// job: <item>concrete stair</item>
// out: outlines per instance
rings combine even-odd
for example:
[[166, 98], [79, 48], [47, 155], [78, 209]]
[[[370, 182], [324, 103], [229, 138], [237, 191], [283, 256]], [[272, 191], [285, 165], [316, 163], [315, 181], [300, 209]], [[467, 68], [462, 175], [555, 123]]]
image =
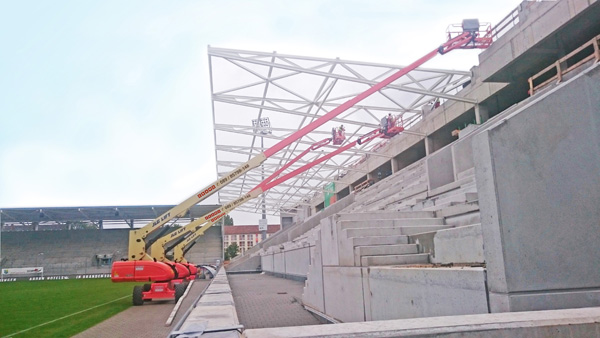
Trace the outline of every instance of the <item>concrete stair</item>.
[[358, 237], [352, 237], [347, 239], [352, 242], [352, 247], [367, 246], [390, 245], [403, 244], [408, 244], [409, 240], [408, 241], [408, 236], [404, 235], [395, 235], [391, 236], [380, 236]]
[[365, 211], [364, 212], [344, 213], [339, 213], [339, 221], [351, 221], [374, 220], [404, 219], [407, 218], [435, 218], [435, 213], [431, 212], [421, 211], [407, 212], [391, 211], [385, 212], [377, 211], [373, 211], [369, 212]]
[[429, 254], [405, 254], [401, 255], [393, 255], [371, 256], [361, 256], [361, 266], [365, 267], [374, 266], [399, 265], [422, 264], [429, 263]]
[[350, 209], [353, 211], [370, 211], [385, 210], [388, 205], [399, 200], [403, 200], [427, 191], [427, 180], [424, 160], [420, 160], [398, 172], [378, 182], [366, 190], [358, 194], [356, 198], [355, 205]]
[[361, 261], [362, 257], [373, 256], [380, 256], [405, 255], [418, 254], [419, 249], [417, 244], [397, 244], [393, 245], [381, 245], [361, 246], [357, 246], [354, 248], [355, 262], [355, 266], [362, 266]]
[[406, 235], [412, 235], [425, 232], [429, 232], [434, 231], [451, 228], [453, 226], [441, 225], [431, 225], [427, 226], [405, 226], [393, 227], [375, 228], [377, 227], [369, 228], [358, 228], [344, 229], [343, 231], [345, 238], [356, 237], [379, 236]]

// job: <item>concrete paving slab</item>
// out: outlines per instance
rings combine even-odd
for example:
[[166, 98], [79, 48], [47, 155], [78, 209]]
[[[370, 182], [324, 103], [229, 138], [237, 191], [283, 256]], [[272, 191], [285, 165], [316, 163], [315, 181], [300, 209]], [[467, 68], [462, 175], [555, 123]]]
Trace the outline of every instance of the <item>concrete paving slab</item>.
[[275, 277], [264, 274], [238, 274], [228, 276], [232, 289], [238, 317], [240, 322], [246, 329], [291, 326], [315, 325], [319, 324], [319, 320], [301, 306], [302, 291], [304, 283], [292, 280]]

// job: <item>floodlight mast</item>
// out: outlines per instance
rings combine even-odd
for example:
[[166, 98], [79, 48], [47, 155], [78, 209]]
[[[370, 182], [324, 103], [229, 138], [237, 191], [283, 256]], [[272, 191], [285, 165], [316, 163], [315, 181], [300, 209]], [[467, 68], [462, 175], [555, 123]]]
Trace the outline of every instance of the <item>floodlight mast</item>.
[[382, 89], [439, 54], [444, 54], [452, 50], [460, 48], [466, 49], [481, 48], [487, 48], [491, 42], [490, 33], [480, 37], [481, 31], [469, 30], [463, 28], [463, 32], [447, 41], [439, 47], [433, 50], [411, 64], [401, 69], [387, 78], [327, 113], [317, 119], [253, 158], [236, 168], [225, 176], [209, 185], [141, 228], [130, 232], [128, 259], [151, 261], [155, 260], [146, 251], [148, 245], [145, 241], [148, 236], [175, 217], [183, 217], [190, 208], [213, 194], [247, 172], [259, 166], [270, 157], [353, 106], [378, 91]]

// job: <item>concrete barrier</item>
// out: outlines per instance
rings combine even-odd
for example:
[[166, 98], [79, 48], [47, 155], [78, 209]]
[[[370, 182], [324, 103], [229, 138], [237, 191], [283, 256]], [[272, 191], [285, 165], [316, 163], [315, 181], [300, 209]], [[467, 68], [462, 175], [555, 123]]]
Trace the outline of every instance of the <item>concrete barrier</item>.
[[510, 313], [486, 314], [421, 318], [367, 322], [363, 323], [347, 323], [324, 325], [312, 325], [308, 326], [258, 329], [246, 330], [243, 337], [250, 338], [276, 337], [283, 338], [328, 337], [364, 338], [381, 337], [438, 337], [453, 338], [457, 337], [476, 338], [501, 337], [505, 338], [520, 337], [598, 337], [600, 330], [600, 308], [585, 308], [580, 309]]
[[598, 134], [600, 126], [600, 64], [596, 65], [586, 71], [548, 91], [535, 96], [521, 109], [491, 126], [474, 137], [475, 170], [480, 204], [485, 258], [487, 264], [491, 311], [496, 312], [537, 310], [596, 306], [600, 305], [600, 270], [597, 265], [600, 260], [600, 232], [597, 227], [600, 222], [600, 141]]
[[169, 334], [169, 337], [188, 336], [188, 337], [201, 335], [208, 338], [237, 338], [241, 336], [237, 330], [244, 328], [240, 324], [237, 315], [230, 286], [224, 269], [220, 269], [198, 302], [181, 325]]
[[484, 263], [485, 259], [483, 249], [483, 237], [480, 223], [475, 225], [458, 227], [450, 229], [440, 230], [435, 233], [433, 239], [435, 252], [431, 257], [431, 262], [443, 264], [456, 263]]

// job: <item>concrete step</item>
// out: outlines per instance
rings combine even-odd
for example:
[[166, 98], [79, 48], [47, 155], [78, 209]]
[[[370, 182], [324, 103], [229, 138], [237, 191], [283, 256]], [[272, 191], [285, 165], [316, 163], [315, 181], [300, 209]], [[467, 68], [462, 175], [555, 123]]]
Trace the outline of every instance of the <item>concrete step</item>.
[[360, 237], [356, 237], [348, 238], [348, 240], [352, 241], [353, 247], [362, 246], [388, 245], [403, 244], [408, 244], [408, 235], [390, 235], [388, 236], [378, 236]]
[[461, 172], [457, 174], [457, 179], [460, 180], [464, 178], [471, 177], [473, 177], [475, 174], [474, 169], [475, 171], [474, 167], [469, 169], [468, 169]]
[[367, 246], [354, 247], [355, 265], [360, 267], [361, 261], [361, 257], [368, 256], [374, 256], [397, 255], [418, 254], [418, 244], [400, 244], [396, 245], [389, 245]]
[[394, 211], [392, 212], [367, 212], [345, 213], [340, 213], [338, 220], [341, 221], [354, 221], [371, 220], [378, 219], [376, 220], [391, 219], [419, 218], [434, 218], [434, 212], [400, 212]]
[[374, 228], [356, 228], [346, 229], [342, 230], [342, 234], [345, 238], [358, 237], [385, 236], [410, 235], [426, 232], [435, 231], [443, 229], [451, 228], [453, 226], [441, 225], [431, 225], [429, 226], [424, 225], [420, 226], [404, 226], [396, 227]]
[[472, 212], [479, 211], [478, 201], [473, 201], [473, 202], [451, 206], [444, 208], [436, 212], [436, 216], [444, 218], [468, 213]]
[[396, 227], [407, 226], [430, 225], [443, 225], [444, 223], [443, 218], [405, 218], [403, 219], [376, 219], [356, 221], [339, 221], [338, 223], [341, 229], [359, 228]]
[[361, 257], [361, 266], [365, 267], [372, 266], [395, 265], [422, 264], [429, 263], [429, 254], [409, 254], [405, 255], [397, 255], [375, 256], [365, 256]]
[[474, 181], [474, 177], [465, 177], [467, 178], [460, 179], [440, 187], [433, 189], [428, 192], [428, 197], [434, 197], [455, 189], [459, 188], [464, 185], [471, 183]]
[[453, 189], [437, 195], [433, 197], [428, 197], [429, 200], [437, 201], [440, 200], [444, 200], [448, 199], [457, 198], [456, 196], [462, 196], [462, 194], [473, 193], [477, 193], [476, 187], [473, 182], [468, 185], [469, 186], [462, 185]]
[[441, 205], [448, 204], [452, 202], [467, 203], [474, 201], [478, 199], [478, 194], [473, 192], [461, 192], [459, 193], [450, 195], [443, 198], [438, 199], [434, 200], [436, 205]]
[[431, 258], [432, 263], [440, 263], [444, 264], [453, 263], [482, 263], [485, 261], [483, 249], [483, 236], [480, 223], [471, 225], [438, 231], [434, 237], [435, 256]]
[[411, 207], [425, 200], [427, 196], [427, 193], [425, 192], [421, 194], [423, 196], [416, 195], [409, 199], [403, 201], [396, 204], [397, 207], [400, 208], [407, 206], [411, 206]]
[[446, 208], [456, 205], [460, 204], [460, 202], [447, 202], [449, 203], [439, 204], [441, 205], [436, 204], [436, 205], [425, 208], [422, 209], [422, 211], [436, 212], [437, 211]]
[[367, 204], [379, 203], [377, 205], [383, 206], [394, 203], [397, 203], [421, 193], [427, 191], [428, 187], [427, 183], [421, 183], [406, 189], [399, 191], [394, 191], [386, 192], [385, 197], [381, 198], [383, 199], [373, 201]]

